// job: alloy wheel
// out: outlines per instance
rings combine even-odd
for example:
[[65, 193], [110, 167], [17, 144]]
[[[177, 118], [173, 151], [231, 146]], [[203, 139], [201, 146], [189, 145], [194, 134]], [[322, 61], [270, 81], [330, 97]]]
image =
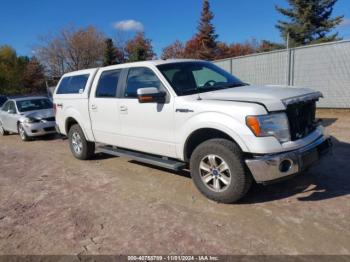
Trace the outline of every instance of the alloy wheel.
[[211, 190], [217, 192], [221, 192], [226, 190], [230, 186], [231, 182], [231, 174], [230, 169], [227, 163], [220, 157], [213, 154], [211, 154], [204, 157], [201, 161], [199, 167], [199, 172], [203, 183]]
[[22, 125], [20, 123], [19, 128], [19, 132], [20, 136], [24, 141], [26, 138], [26, 136], [25, 131]]
[[79, 133], [78, 132], [74, 132], [72, 135], [72, 142], [71, 142], [73, 147], [73, 151], [74, 150], [76, 154], [80, 155], [81, 154], [83, 149], [83, 145], [81, 137]]

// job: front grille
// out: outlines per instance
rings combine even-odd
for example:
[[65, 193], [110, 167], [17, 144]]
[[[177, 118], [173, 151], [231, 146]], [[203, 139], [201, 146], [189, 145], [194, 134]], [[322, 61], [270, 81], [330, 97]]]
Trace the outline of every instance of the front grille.
[[316, 112], [316, 100], [311, 100], [313, 101], [300, 102], [292, 104], [287, 106], [286, 112], [288, 117], [290, 129], [291, 136], [291, 140], [294, 141], [302, 138], [306, 136], [315, 130], [316, 126], [315, 116]]
[[55, 122], [55, 117], [51, 117], [47, 118], [45, 118], [43, 119], [50, 122], [52, 122], [50, 121]]
[[46, 131], [47, 132], [55, 131], [55, 127], [48, 127], [43, 129]]

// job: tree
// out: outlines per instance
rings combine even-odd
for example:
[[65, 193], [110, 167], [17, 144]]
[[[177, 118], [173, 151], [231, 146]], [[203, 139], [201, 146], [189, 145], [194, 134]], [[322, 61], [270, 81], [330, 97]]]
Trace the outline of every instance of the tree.
[[103, 61], [104, 66], [112, 65], [117, 63], [116, 49], [114, 45], [113, 41], [111, 38], [107, 38], [105, 41], [104, 59], [104, 63]]
[[285, 45], [279, 43], [275, 43], [267, 40], [262, 40], [259, 47], [257, 51], [260, 52], [267, 52], [282, 49], [286, 48]]
[[256, 45], [255, 43], [246, 41], [248, 42], [242, 43], [244, 44], [238, 43], [233, 43], [229, 45], [220, 41], [217, 45], [217, 54], [216, 59], [221, 59], [233, 57], [242, 56], [254, 53], [257, 49]]
[[343, 16], [338, 16], [334, 18], [331, 18], [333, 8], [337, 0], [287, 0], [290, 8], [282, 8], [276, 5], [276, 10], [285, 16], [289, 18], [290, 21], [281, 21], [279, 20], [276, 26], [280, 31], [283, 38], [286, 39], [288, 34], [290, 38], [290, 45], [295, 46], [311, 44], [332, 41], [338, 40], [338, 33], [329, 34], [334, 28], [342, 22]]
[[[198, 31], [194, 38], [193, 38], [186, 44], [186, 48], [185, 50], [186, 56], [207, 60], [215, 59], [217, 50], [217, 42], [216, 40], [218, 36], [215, 32], [215, 28], [212, 23], [212, 19], [214, 18], [214, 14], [210, 11], [210, 5], [208, 0], [203, 0], [203, 5], [200, 19], [198, 27]], [[198, 47], [198, 49], [194, 50], [194, 47]]]
[[23, 73], [28, 62], [29, 58], [25, 56], [17, 56], [16, 51], [11, 47], [7, 45], [3, 46], [0, 46], [0, 94], [19, 94], [24, 92], [22, 83]]
[[151, 40], [146, 38], [143, 32], [138, 32], [133, 39], [130, 40], [126, 42], [125, 50], [128, 63], [129, 62], [152, 60], [155, 55], [151, 42]]
[[178, 40], [175, 41], [175, 42], [168, 46], [163, 49], [161, 57], [163, 59], [180, 58], [184, 58], [185, 56], [185, 48], [183, 43]]
[[196, 36], [186, 42], [184, 53], [184, 55], [186, 58], [197, 59], [204, 59], [202, 58], [200, 50], [202, 47], [200, 40]]
[[103, 65], [105, 66], [123, 63], [124, 61], [124, 55], [123, 51], [116, 46], [115, 46], [113, 41], [111, 38], [107, 38], [105, 41], [104, 60]]
[[66, 72], [100, 66], [103, 62], [105, 39], [104, 35], [94, 27], [90, 26], [89, 27], [77, 29], [73, 27], [64, 28], [54, 36], [48, 36], [41, 39], [43, 43], [36, 51], [39, 59], [48, 70], [51, 76], [60, 76]]
[[23, 86], [25, 89], [27, 94], [41, 94], [46, 92], [45, 79], [44, 69], [42, 65], [39, 62], [36, 57], [32, 57], [28, 63], [27, 64], [23, 73]]

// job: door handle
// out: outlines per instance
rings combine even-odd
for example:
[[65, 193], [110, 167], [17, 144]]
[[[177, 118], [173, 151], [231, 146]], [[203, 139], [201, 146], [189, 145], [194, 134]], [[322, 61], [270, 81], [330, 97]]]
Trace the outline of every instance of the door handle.
[[97, 105], [92, 104], [91, 107], [92, 110], [96, 110], [97, 109]]
[[127, 111], [128, 110], [127, 106], [120, 106], [120, 111]]

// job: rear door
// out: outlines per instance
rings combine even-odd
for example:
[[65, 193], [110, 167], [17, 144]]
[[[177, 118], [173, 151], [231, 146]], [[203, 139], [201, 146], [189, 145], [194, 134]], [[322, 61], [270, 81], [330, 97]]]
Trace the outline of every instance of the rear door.
[[96, 142], [112, 145], [120, 145], [120, 131], [121, 127], [120, 124], [119, 105], [118, 92], [121, 81], [120, 81], [122, 74], [122, 69], [109, 69], [98, 72], [96, 76], [97, 81], [94, 82], [91, 91], [89, 103], [89, 107], [92, 129]]

